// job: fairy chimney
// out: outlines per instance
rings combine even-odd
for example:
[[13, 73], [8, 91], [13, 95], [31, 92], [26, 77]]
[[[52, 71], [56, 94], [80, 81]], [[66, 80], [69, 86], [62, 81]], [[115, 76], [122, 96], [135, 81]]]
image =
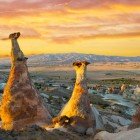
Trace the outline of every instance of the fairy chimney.
[[121, 90], [121, 94], [122, 93], [125, 91], [126, 87], [125, 83], [124, 85], [123, 83], [121, 86], [120, 92]]
[[67, 104], [64, 107], [61, 111], [58, 116], [66, 116], [72, 120], [71, 125], [75, 130], [76, 131], [81, 133], [85, 133], [88, 128], [93, 128], [95, 124], [95, 122], [91, 107], [90, 108], [90, 103], [88, 95], [87, 82], [86, 74], [87, 66], [90, 63], [88, 62], [85, 61], [81, 62], [77, 62], [73, 63], [74, 68], [76, 71], [76, 81], [74, 89], [71, 97]]
[[9, 35], [9, 39], [11, 39], [12, 46], [11, 55], [11, 61], [12, 63], [9, 77], [5, 88], [4, 91], [2, 99], [0, 111], [2, 123], [2, 128], [6, 130], [21, 129], [22, 129], [26, 126], [39, 123], [49, 123], [51, 117], [48, 111], [43, 104], [39, 95], [39, 94], [32, 84], [29, 74], [27, 66], [27, 59], [24, 55], [20, 48], [18, 43], [17, 40], [20, 35], [19, 31], [18, 33], [14, 33]]

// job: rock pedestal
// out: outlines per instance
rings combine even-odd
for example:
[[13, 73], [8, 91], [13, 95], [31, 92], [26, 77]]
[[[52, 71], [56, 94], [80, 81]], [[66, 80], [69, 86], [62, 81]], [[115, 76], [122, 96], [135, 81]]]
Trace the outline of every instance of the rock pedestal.
[[11, 58], [12, 64], [9, 77], [5, 88], [4, 91], [2, 99], [0, 111], [2, 123], [2, 128], [6, 130], [19, 129], [21, 129], [28, 125], [40, 123], [49, 123], [51, 117], [48, 111], [43, 104], [39, 95], [39, 94], [32, 84], [31, 80], [30, 79], [26, 62], [27, 60], [20, 48], [18, 44], [17, 39], [20, 35], [19, 31], [18, 33], [16, 33], [10, 34], [9, 38], [10, 38], [12, 43]]
[[73, 63], [73, 65], [76, 71], [76, 81], [74, 89], [71, 97], [67, 104], [64, 107], [60, 113], [59, 116], [65, 116], [69, 117], [71, 121], [70, 123], [73, 129], [78, 132], [81, 133], [86, 133], [86, 132], [89, 128], [93, 128], [95, 125], [95, 121], [92, 110], [90, 106], [90, 103], [88, 95], [87, 82], [86, 73], [87, 65], [90, 63], [83, 61], [85, 62], [77, 62]]

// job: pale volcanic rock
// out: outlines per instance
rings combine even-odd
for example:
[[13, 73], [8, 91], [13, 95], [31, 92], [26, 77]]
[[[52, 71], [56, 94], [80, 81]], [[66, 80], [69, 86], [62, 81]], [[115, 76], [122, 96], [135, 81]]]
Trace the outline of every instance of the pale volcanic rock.
[[114, 115], [111, 115], [110, 118], [114, 123], [119, 124], [122, 126], [130, 125], [131, 123], [131, 121], [122, 117]]
[[5, 87], [2, 99], [0, 111], [2, 123], [2, 128], [7, 130], [24, 128], [24, 126], [32, 124], [40, 123], [42, 122], [49, 123], [51, 117], [48, 111], [43, 104], [40, 97], [39, 98], [39, 94], [37, 91], [33, 86], [31, 80], [29, 76], [28, 70], [26, 62], [27, 58], [25, 57], [18, 44], [17, 39], [20, 35], [20, 33], [13, 33], [15, 34], [10, 34], [9, 38], [10, 38], [12, 43], [12, 47], [11, 56], [12, 64], [8, 81]]
[[122, 131], [118, 133], [110, 133], [106, 131], [99, 132], [98, 135], [97, 133], [93, 139], [94, 140], [140, 140], [140, 135], [139, 131], [140, 133], [140, 128], [136, 128], [138, 129], [135, 129], [127, 131]]

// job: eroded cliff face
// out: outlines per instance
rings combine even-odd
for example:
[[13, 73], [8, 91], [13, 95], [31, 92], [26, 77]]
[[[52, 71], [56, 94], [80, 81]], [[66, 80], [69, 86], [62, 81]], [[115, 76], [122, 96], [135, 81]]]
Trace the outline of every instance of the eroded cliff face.
[[0, 111], [2, 123], [2, 128], [7, 130], [16, 129], [21, 129], [28, 125], [44, 122], [48, 124], [51, 118], [51, 117], [48, 111], [43, 104], [36, 89], [34, 87], [30, 79], [26, 62], [27, 60], [20, 48], [18, 44], [17, 39], [20, 35], [20, 33], [15, 33], [8, 36], [11, 40], [12, 44], [11, 57], [11, 61], [12, 63], [9, 77], [5, 88], [4, 91], [2, 99]]
[[65, 106], [60, 113], [59, 116], [65, 116], [69, 117], [71, 121], [70, 124], [76, 131], [81, 133], [85, 133], [88, 128], [93, 128], [95, 124], [94, 116], [93, 116], [88, 95], [87, 84], [86, 73], [87, 65], [90, 63], [83, 61], [85, 62], [77, 62], [73, 63], [73, 65], [76, 71], [76, 81], [74, 89], [71, 97], [67, 104]]

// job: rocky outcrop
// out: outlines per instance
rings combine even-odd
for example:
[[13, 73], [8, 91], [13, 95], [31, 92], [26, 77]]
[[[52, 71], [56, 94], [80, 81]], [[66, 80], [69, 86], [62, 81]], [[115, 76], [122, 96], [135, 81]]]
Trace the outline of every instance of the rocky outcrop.
[[87, 66], [89, 63], [85, 61], [83, 62], [77, 62], [73, 63], [73, 65], [76, 71], [76, 81], [74, 89], [71, 97], [67, 104], [63, 108], [58, 116], [67, 116], [71, 120], [70, 124], [72, 129], [77, 132], [82, 133], [86, 133], [86, 131], [90, 128], [95, 128], [95, 119], [92, 110], [90, 106], [90, 101], [89, 101], [87, 85], [86, 72]]
[[100, 133], [96, 134], [93, 140], [139, 140], [140, 139], [140, 135], [139, 131], [140, 133], [140, 128], [136, 128], [138, 129], [135, 129], [127, 131], [122, 131], [118, 133], [109, 133], [106, 131], [98, 132]]
[[120, 92], [121, 94], [125, 91], [126, 87], [125, 83], [124, 85], [123, 83], [121, 86]]
[[0, 129], [0, 139], [3, 140], [81, 140], [88, 139], [88, 137], [84, 137], [84, 136], [82, 137], [75, 134], [64, 131], [58, 130], [60, 129], [55, 129], [47, 130], [38, 126], [34, 125], [32, 126], [27, 127], [23, 130], [17, 131], [7, 131]]
[[8, 81], [5, 87], [2, 99], [0, 110], [1, 117], [2, 123], [2, 128], [6, 130], [17, 129], [21, 129], [28, 125], [40, 123], [46, 122], [44, 123], [49, 123], [51, 117], [48, 111], [43, 104], [39, 95], [39, 94], [32, 84], [32, 83], [29, 76], [27, 65], [26, 63], [27, 59], [24, 55], [19, 46], [17, 39], [20, 35], [19, 31], [18, 33], [16, 33], [10, 34], [9, 38], [11, 39], [12, 47], [11, 54], [11, 58], [12, 64]]

